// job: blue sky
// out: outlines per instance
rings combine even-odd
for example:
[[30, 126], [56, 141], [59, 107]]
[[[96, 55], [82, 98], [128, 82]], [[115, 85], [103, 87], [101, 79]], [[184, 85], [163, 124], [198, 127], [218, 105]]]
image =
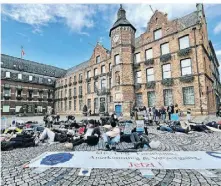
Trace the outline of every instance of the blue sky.
[[[110, 4], [110, 5], [101, 4], [85, 5], [70, 5], [64, 4], [44, 5], [40, 4], [30, 5], [17, 5], [2, 5], [1, 15], [2, 39], [2, 53], [18, 57], [20, 57], [20, 47], [23, 46], [26, 54], [23, 58], [30, 60], [60, 67], [65, 69], [69, 68], [89, 59], [93, 51], [93, 46], [99, 40], [106, 48], [110, 48], [109, 29], [116, 19], [116, 15], [119, 5]], [[206, 4], [204, 7], [207, 18], [209, 37], [212, 41], [216, 51], [218, 59], [221, 63], [221, 5]], [[149, 4], [125, 4], [123, 6], [126, 10], [128, 19], [137, 29], [136, 37], [145, 31], [148, 22], [152, 14]], [[168, 13], [169, 19], [177, 18], [196, 10], [196, 4], [152, 4], [153, 9]]]

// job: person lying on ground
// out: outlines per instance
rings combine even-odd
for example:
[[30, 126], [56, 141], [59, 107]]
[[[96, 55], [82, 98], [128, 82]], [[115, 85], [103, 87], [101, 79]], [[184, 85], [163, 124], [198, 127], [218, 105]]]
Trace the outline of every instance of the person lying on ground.
[[205, 125], [211, 127], [218, 129], [221, 129], [221, 124], [218, 123], [214, 121], [210, 122]]
[[103, 134], [103, 136], [102, 136], [104, 141], [106, 145], [106, 148], [109, 149], [110, 149], [110, 146], [108, 145], [113, 145], [112, 149], [114, 150], [116, 149], [115, 145], [120, 141], [120, 130], [115, 121], [113, 119], [111, 122], [111, 126], [109, 126], [109, 131]]
[[71, 121], [70, 120], [74, 121], [75, 120], [75, 116], [71, 115], [68, 115], [67, 117], [67, 121]]
[[172, 125], [161, 125], [157, 127], [157, 130], [165, 131], [173, 133], [175, 132], [179, 132], [188, 134], [188, 133], [190, 130], [188, 127], [185, 129], [180, 126], [176, 125], [178, 126]]
[[37, 145], [37, 137], [34, 132], [23, 131], [20, 133], [11, 135], [10, 137], [8, 136], [4, 138], [6, 139], [1, 139], [1, 150], [5, 151], [7, 150], [11, 150], [15, 148], [19, 148], [32, 147], [36, 145]]
[[216, 122], [210, 122], [206, 124], [193, 122], [186, 122], [186, 123], [190, 128], [192, 131], [202, 132], [209, 133], [214, 132], [208, 127], [214, 127], [212, 128], [220, 129], [220, 128]]
[[148, 132], [147, 127], [144, 127], [144, 131], [146, 132], [142, 133], [144, 132], [137, 132], [135, 127], [132, 131], [131, 129], [131, 134], [124, 134], [122, 131], [120, 134], [120, 142], [124, 142], [131, 143], [131, 141], [134, 145], [135, 150], [136, 149], [140, 147], [141, 148], [143, 148], [145, 144], [149, 147], [150, 147], [149, 144]]
[[99, 139], [101, 135], [100, 129], [97, 121], [95, 120], [89, 120], [89, 123], [87, 127], [83, 136], [82, 136], [78, 139], [74, 139], [72, 142], [73, 147], [74, 147], [83, 143], [86, 143], [91, 146], [97, 145], [99, 141]]

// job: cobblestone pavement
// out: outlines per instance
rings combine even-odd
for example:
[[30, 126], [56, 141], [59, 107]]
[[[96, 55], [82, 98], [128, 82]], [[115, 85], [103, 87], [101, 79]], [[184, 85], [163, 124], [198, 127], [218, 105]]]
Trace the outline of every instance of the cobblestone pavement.
[[[71, 185], [88, 185], [86, 186], [95, 185], [117, 186], [126, 185], [160, 186], [174, 186], [178, 185], [187, 186], [191, 185], [196, 186], [210, 186], [221, 185], [221, 170], [208, 170], [217, 175], [217, 178], [210, 178], [204, 176], [195, 170], [151, 170], [155, 175], [155, 177], [151, 179], [144, 178], [138, 170], [100, 169], [93, 169], [91, 173], [90, 177], [78, 177], [79, 169], [69, 168], [51, 168], [39, 173], [36, 168], [31, 168], [23, 169], [22, 165], [46, 151], [65, 151], [64, 144], [60, 144], [46, 145], [48, 144], [35, 147], [20, 149], [15, 149], [11, 151], [3, 152], [1, 160], [2, 165], [1, 176], [1, 184], [6, 186], [19, 185], [25, 186], [26, 185], [43, 185], [47, 186], [58, 185], [62, 185], [66, 186]], [[158, 140], [162, 143], [157, 150], [162, 151], [221, 151], [221, 133], [217, 132], [211, 133], [201, 133], [195, 132], [187, 135], [187, 134], [170, 133], [157, 131], [155, 127], [149, 127], [150, 139]], [[75, 149], [78, 150], [97, 150], [97, 146], [91, 148], [83, 144]], [[122, 143], [117, 148], [125, 148], [130, 146], [131, 144]], [[216, 120], [213, 118], [209, 118], [209, 120]]]

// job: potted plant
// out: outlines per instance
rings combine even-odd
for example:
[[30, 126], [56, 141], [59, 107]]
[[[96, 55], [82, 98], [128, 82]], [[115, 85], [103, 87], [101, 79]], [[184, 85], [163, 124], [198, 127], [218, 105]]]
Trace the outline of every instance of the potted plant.
[[88, 110], [86, 105], [84, 105], [83, 110], [83, 115], [86, 116], [87, 116], [87, 112]]
[[104, 103], [101, 103], [99, 111], [101, 116], [103, 116], [105, 112], [105, 108]]

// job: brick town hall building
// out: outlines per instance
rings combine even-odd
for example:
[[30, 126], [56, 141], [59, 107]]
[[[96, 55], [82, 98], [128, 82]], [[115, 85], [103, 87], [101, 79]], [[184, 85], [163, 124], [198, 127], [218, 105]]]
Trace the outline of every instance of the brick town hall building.
[[[168, 20], [167, 15], [156, 10], [147, 25], [146, 32], [135, 38], [136, 29], [126, 18], [126, 11], [120, 6], [116, 21], [110, 30], [109, 34], [111, 43], [111, 50], [108, 50], [98, 43], [94, 49], [92, 56], [89, 60], [69, 69], [59, 76], [55, 77], [56, 81], [54, 89], [54, 103], [55, 112], [62, 114], [82, 114], [83, 105], [86, 104], [93, 113], [99, 113], [99, 108], [102, 101], [105, 105], [106, 111], [111, 112], [123, 113], [125, 115], [129, 115], [133, 105], [150, 107], [154, 106], [159, 107], [177, 103], [182, 111], [186, 112], [187, 108], [191, 108], [193, 114], [206, 114], [215, 112], [220, 101], [221, 91], [219, 72], [218, 70], [219, 64], [211, 42], [208, 38], [207, 25], [202, 4], [196, 4], [196, 11], [181, 18], [173, 20]], [[6, 104], [6, 101], [2, 100], [2, 105]]]

